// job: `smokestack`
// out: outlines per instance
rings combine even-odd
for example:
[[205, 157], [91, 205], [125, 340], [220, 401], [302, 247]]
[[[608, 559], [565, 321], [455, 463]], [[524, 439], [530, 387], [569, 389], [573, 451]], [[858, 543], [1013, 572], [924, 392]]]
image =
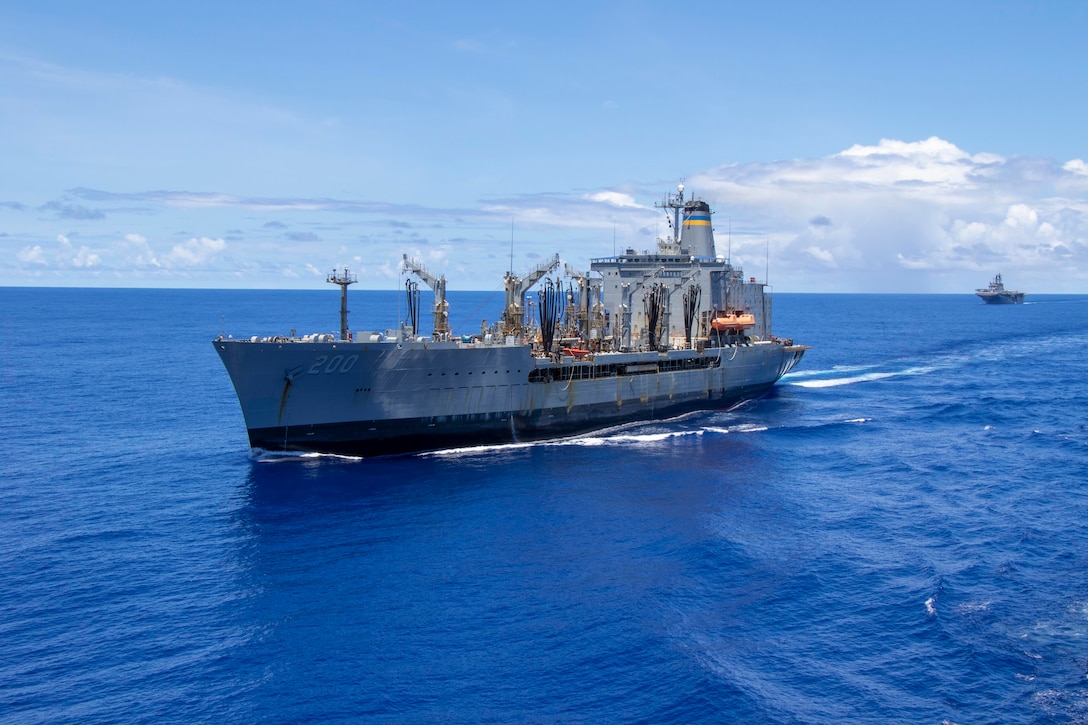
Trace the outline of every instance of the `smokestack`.
[[681, 242], [681, 246], [694, 256], [701, 257], [715, 258], [716, 254], [713, 236], [710, 207], [706, 202], [699, 200], [692, 200], [684, 203]]

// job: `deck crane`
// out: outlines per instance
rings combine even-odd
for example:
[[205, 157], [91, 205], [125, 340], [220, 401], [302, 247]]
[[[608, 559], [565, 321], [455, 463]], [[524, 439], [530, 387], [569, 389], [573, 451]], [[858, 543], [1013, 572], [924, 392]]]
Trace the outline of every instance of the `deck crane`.
[[528, 290], [538, 281], [557, 267], [560, 262], [559, 254], [555, 254], [551, 259], [539, 264], [522, 279], [510, 271], [504, 276], [505, 298], [505, 305], [502, 317], [502, 327], [504, 335], [517, 337], [523, 335], [524, 331], [525, 297]]
[[433, 339], [438, 340], [447, 340], [450, 334], [448, 304], [445, 298], [446, 292], [446, 280], [444, 276], [436, 277], [427, 271], [420, 261], [409, 257], [405, 253], [402, 264], [404, 270], [415, 275], [432, 289], [434, 296], [434, 304], [433, 308], [434, 322]]

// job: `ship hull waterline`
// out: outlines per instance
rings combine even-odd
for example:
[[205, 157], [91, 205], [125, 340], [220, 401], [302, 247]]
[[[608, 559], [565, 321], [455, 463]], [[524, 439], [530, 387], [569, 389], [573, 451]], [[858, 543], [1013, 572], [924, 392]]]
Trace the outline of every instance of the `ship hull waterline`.
[[583, 407], [569, 413], [564, 408], [521, 413], [463, 415], [464, 420], [433, 423], [430, 418], [366, 421], [253, 429], [248, 431], [251, 448], [272, 452], [317, 452], [369, 458], [379, 456], [558, 439], [589, 433], [627, 423], [665, 420], [696, 411], [728, 409], [762, 396], [772, 387], [773, 383], [745, 390], [709, 396], [703, 401], [628, 403], [625, 411], [618, 412], [615, 405]]
[[1024, 300], [1024, 294], [1020, 293], [1015, 295], [1011, 294], [996, 295], [982, 294], [977, 295], [986, 303], [990, 305], [1023, 304]]

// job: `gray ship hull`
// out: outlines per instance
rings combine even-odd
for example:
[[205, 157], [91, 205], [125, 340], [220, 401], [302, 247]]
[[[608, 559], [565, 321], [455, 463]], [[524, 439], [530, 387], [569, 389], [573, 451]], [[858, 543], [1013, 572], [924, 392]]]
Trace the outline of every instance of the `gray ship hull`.
[[763, 394], [800, 360], [806, 347], [770, 341], [693, 351], [603, 353], [586, 359], [533, 357], [529, 346], [452, 342], [249, 341], [220, 339], [213, 342], [236, 388], [252, 447], [272, 451], [313, 451], [362, 456], [388, 455], [446, 448], [516, 442], [575, 435], [632, 421], [663, 419], [698, 410], [728, 408]]
[[1006, 291], [995, 293], [983, 292], [975, 293], [987, 304], [1022, 304], [1026, 293]]
[[977, 289], [976, 294], [987, 304], [1022, 304], [1026, 293], [1014, 290], [1005, 289], [1002, 278], [1002, 274], [998, 273], [987, 288]]

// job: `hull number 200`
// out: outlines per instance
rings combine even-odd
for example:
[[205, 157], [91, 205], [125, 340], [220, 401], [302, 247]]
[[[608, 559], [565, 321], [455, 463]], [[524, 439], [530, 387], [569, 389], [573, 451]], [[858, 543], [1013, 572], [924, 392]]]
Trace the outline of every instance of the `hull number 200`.
[[323, 373], [345, 373], [351, 370], [358, 360], [358, 355], [345, 356], [340, 354], [330, 357], [326, 355], [320, 355], [306, 372], [311, 375]]

